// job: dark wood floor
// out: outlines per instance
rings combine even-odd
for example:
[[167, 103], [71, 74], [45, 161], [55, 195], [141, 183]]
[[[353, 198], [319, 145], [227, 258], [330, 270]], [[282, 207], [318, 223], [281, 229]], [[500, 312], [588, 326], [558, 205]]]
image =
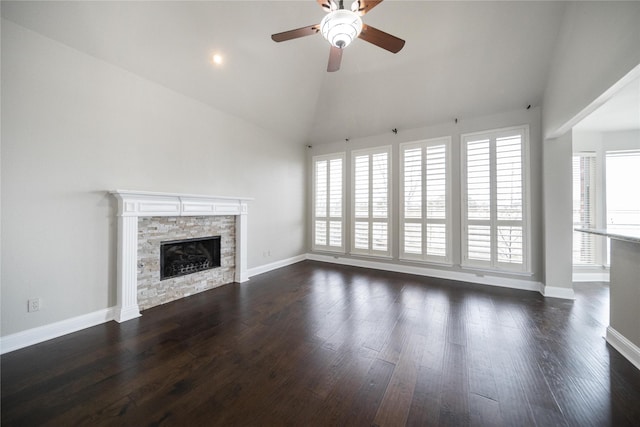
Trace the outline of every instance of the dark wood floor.
[[1, 359], [2, 426], [142, 425], [324, 425], [389, 425], [573, 426], [640, 425], [640, 372], [607, 344], [603, 338], [608, 320], [608, 288], [601, 284], [580, 285], [575, 302], [545, 298], [534, 292], [518, 291], [306, 261], [252, 278], [248, 283], [229, 285], [143, 312], [143, 317], [120, 324], [111, 322], [4, 355]]

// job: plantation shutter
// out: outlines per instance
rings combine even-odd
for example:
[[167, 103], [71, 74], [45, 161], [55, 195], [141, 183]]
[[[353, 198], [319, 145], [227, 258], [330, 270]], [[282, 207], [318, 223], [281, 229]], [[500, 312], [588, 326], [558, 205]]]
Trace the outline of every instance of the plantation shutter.
[[506, 263], [523, 264], [523, 173], [522, 150], [523, 144], [521, 135], [510, 135], [503, 137], [497, 137], [496, 142], [496, 195], [497, 217], [497, 261]]
[[[573, 156], [572, 161], [573, 183], [573, 228], [593, 228], [596, 226], [595, 217], [595, 156], [592, 154], [579, 154]], [[573, 264], [578, 265], [596, 265], [596, 240], [594, 235], [575, 231], [573, 233]]]
[[313, 185], [313, 210], [314, 214], [313, 223], [313, 250], [344, 251], [344, 235], [343, 231], [344, 215], [344, 199], [343, 195], [344, 183], [343, 175], [344, 171], [344, 153], [326, 156], [318, 156], [313, 159], [314, 168]]
[[491, 193], [490, 143], [489, 139], [470, 140], [467, 144], [467, 212], [468, 218], [467, 246], [468, 250], [467, 254], [468, 260], [484, 261], [489, 262], [491, 258], [491, 231], [490, 220], [491, 214], [490, 207]]
[[403, 216], [404, 220], [403, 225], [403, 253], [405, 256], [414, 255], [419, 259], [424, 254], [422, 233], [423, 227], [423, 211], [422, 207], [423, 193], [422, 189], [423, 159], [422, 148], [419, 146], [415, 148], [405, 148], [402, 155], [403, 163]]
[[402, 240], [400, 257], [404, 259], [440, 262], [450, 263], [450, 225], [449, 152], [450, 138], [441, 138], [432, 140], [415, 143], [401, 144], [401, 162], [402, 196], [401, 215], [403, 219], [401, 225]]
[[352, 152], [353, 186], [353, 223], [352, 252], [362, 254], [390, 256], [390, 237], [389, 233], [390, 225], [390, 147], [384, 147], [371, 150], [361, 150]]
[[526, 253], [526, 245], [527, 237], [525, 225], [525, 163], [527, 128], [523, 127], [466, 135], [462, 136], [463, 150], [463, 264], [467, 266], [522, 271], [527, 270]]

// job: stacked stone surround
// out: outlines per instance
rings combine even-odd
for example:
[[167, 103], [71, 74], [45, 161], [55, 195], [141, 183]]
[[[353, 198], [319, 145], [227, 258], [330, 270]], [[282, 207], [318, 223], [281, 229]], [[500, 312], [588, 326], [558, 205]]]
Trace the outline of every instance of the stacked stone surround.
[[[235, 216], [196, 216], [192, 217], [138, 217], [138, 253], [137, 292], [139, 308], [143, 310], [226, 284], [234, 281], [235, 271], [235, 243], [236, 239]], [[221, 267], [198, 272], [183, 276], [160, 280], [160, 243], [164, 241], [206, 237], [221, 236]]]

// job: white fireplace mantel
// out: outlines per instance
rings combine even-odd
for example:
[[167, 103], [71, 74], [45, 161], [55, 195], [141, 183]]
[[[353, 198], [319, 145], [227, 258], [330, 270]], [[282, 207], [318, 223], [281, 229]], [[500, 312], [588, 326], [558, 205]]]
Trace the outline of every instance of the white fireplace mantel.
[[236, 216], [236, 228], [235, 281], [241, 283], [249, 280], [247, 265], [247, 217], [248, 211], [247, 202], [253, 199], [240, 197], [223, 197], [199, 195], [151, 192], [120, 190], [110, 191], [118, 201], [117, 300], [115, 316], [116, 321], [121, 322], [141, 316], [137, 299], [137, 260], [138, 238], [138, 217], [167, 216]]

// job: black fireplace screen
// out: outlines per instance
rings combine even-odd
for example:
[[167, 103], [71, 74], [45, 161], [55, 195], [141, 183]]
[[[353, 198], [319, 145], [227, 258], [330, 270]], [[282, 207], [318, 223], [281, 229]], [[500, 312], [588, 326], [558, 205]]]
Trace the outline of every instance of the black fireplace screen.
[[160, 264], [161, 280], [184, 275], [215, 268], [220, 266], [220, 236], [215, 236], [211, 237], [199, 238], [161, 242], [160, 251]]

